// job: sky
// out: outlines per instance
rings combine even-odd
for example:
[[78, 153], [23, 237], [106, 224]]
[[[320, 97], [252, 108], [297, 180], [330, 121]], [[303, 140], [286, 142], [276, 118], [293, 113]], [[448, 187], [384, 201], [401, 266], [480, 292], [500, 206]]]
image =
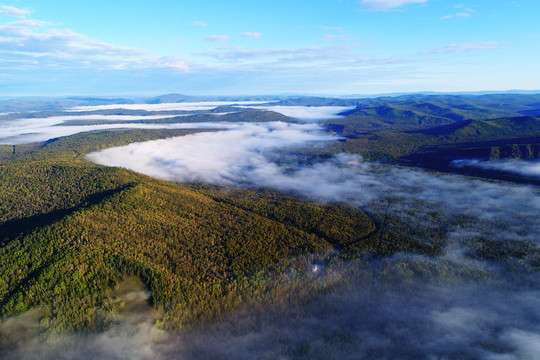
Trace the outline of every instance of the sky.
[[95, 0], [0, 0], [0, 97], [89, 95], [96, 96], [150, 96], [168, 93], [207, 95], [301, 94], [340, 95], [429, 91], [452, 92], [520, 89], [525, 90], [540, 90], [540, 71], [537, 64], [540, 57], [540, 23], [536, 20], [540, 10], [539, 0], [502, 1], [482, 0], [325, 0], [228, 1], [118, 0], [113, 1]]

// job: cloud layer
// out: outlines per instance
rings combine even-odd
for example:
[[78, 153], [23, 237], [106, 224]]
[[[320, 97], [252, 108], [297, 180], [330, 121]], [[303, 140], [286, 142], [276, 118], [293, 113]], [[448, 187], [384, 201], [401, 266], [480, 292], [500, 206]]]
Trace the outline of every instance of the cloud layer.
[[0, 56], [0, 66], [7, 69], [20, 70], [30, 69], [39, 67], [55, 69], [70, 68], [74, 66], [88, 69], [98, 67], [118, 70], [123, 69], [146, 68], [153, 67], [185, 70], [188, 66], [184, 60], [169, 56], [156, 56], [141, 50], [134, 48], [118, 46], [92, 39], [68, 29], [63, 29], [52, 23], [38, 20], [24, 19], [0, 25]]
[[478, 51], [491, 50], [501, 49], [503, 47], [501, 43], [495, 42], [479, 42], [477, 43], [472, 43], [452, 44], [441, 47], [438, 47], [424, 50], [423, 53], [428, 54], [458, 53]]
[[22, 18], [26, 17], [26, 16], [30, 15], [30, 11], [25, 9], [22, 9], [11, 6], [3, 5], [4, 6], [0, 6], [0, 14], [4, 14], [11, 17]]

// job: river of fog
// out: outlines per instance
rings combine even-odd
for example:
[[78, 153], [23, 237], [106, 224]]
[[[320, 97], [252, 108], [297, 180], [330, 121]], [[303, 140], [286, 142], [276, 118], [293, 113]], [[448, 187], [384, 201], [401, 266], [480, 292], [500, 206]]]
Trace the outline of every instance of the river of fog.
[[[0, 119], [0, 144], [12, 145], [46, 141], [55, 138], [72, 135], [83, 132], [104, 130], [121, 129], [226, 129], [235, 128], [242, 125], [233, 125], [229, 122], [219, 122], [219, 116], [226, 113], [210, 113], [216, 117], [215, 121], [202, 123], [190, 123], [182, 122], [182, 117], [191, 114], [132, 116], [134, 115], [103, 115], [99, 114], [87, 115], [78, 115], [77, 112], [118, 109], [131, 110], [162, 111], [194, 111], [203, 112], [213, 110], [218, 106], [227, 105], [240, 105], [248, 109], [248, 107], [277, 112], [304, 122], [313, 122], [325, 119], [340, 118], [340, 112], [350, 109], [350, 107], [324, 106], [320, 107], [292, 106], [272, 106], [256, 107], [247, 105], [257, 105], [265, 102], [257, 101], [245, 102], [216, 102], [145, 104], [121, 104], [77, 107], [66, 111], [66, 115], [41, 118]], [[169, 122], [162, 124], [155, 123], [151, 124], [140, 123], [141, 120], [169, 119], [174, 117], [178, 119], [173, 123]], [[102, 121], [98, 124], [85, 125], [84, 121]]]
[[0, 144], [16, 145], [37, 142], [41, 142], [60, 137], [73, 135], [84, 132], [105, 130], [128, 129], [227, 129], [237, 127], [233, 124], [229, 123], [210, 122], [196, 123], [151, 124], [131, 123], [126, 122], [122, 124], [115, 123], [111, 124], [87, 125], [63, 125], [59, 126], [30, 123], [23, 125], [21, 124], [15, 128], [11, 129], [7, 128], [0, 138]]
[[306, 121], [315, 121], [333, 119], [342, 117], [340, 113], [356, 108], [354, 107], [332, 106], [313, 107], [301, 106], [256, 106], [248, 106], [252, 108], [277, 112], [289, 117]]
[[[306, 148], [315, 152], [327, 142], [338, 138], [328, 134], [316, 123], [289, 124], [277, 122], [260, 124], [238, 124], [225, 130], [133, 144], [89, 154], [87, 159], [108, 166], [120, 166], [169, 181], [194, 182], [255, 188], [264, 187], [297, 194], [316, 202], [344, 202], [374, 213], [387, 213], [401, 225], [389, 225], [388, 231], [399, 231], [399, 226], [406, 226], [428, 244], [435, 235], [443, 238], [444, 250], [440, 256], [398, 254], [382, 259], [367, 258], [329, 264], [313, 259], [317, 272], [297, 273], [307, 285], [335, 281], [340, 284], [330, 292], [302, 305], [283, 305], [242, 309], [215, 323], [196, 326], [179, 334], [165, 334], [154, 329], [149, 321], [122, 323], [101, 334], [71, 335], [54, 339], [53, 345], [34, 341], [8, 354], [8, 358], [87, 359], [109, 358], [114, 359], [485, 359], [501, 360], [536, 359], [540, 353], [540, 286], [538, 273], [540, 238], [540, 195], [538, 187], [501, 182], [495, 182], [363, 161], [359, 155], [341, 154], [329, 158], [305, 157]], [[529, 248], [527, 255], [490, 260], [474, 256], [474, 243], [486, 239], [504, 249], [507, 244], [526, 244]], [[520, 162], [512, 166], [529, 166]]]
[[536, 160], [523, 161], [512, 159], [502, 159], [487, 161], [489, 160], [469, 159], [462, 159], [458, 160], [453, 160], [450, 165], [458, 168], [469, 167], [487, 170], [492, 170], [517, 174], [531, 177], [540, 178], [540, 161]]

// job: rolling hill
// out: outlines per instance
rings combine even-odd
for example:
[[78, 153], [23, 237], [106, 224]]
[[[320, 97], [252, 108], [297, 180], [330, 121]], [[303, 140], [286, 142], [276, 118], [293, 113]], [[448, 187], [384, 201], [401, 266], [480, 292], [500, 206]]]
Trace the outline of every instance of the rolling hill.
[[[1, 317], [18, 314], [35, 307], [41, 308], [41, 326], [45, 332], [106, 328], [113, 319], [117, 307], [108, 290], [129, 274], [139, 276], [152, 291], [151, 304], [161, 311], [160, 327], [174, 328], [229, 312], [247, 299], [262, 300], [267, 288], [279, 285], [273, 277], [264, 273], [271, 268], [282, 269], [303, 254], [326, 253], [339, 249], [346, 253], [349, 245], [353, 245], [350, 251], [374, 251], [377, 245], [374, 221], [361, 211], [340, 205], [322, 206], [277, 193], [235, 189], [225, 190], [163, 182], [123, 169], [97, 166], [82, 159], [79, 154], [104, 145], [109, 140], [111, 144], [126, 136], [142, 133], [125, 131], [102, 134], [79, 134], [77, 140], [66, 138], [38, 147], [28, 147], [26, 153], [12, 155], [0, 165], [0, 180], [4, 188], [0, 195], [0, 262], [3, 266], [0, 281]], [[87, 145], [69, 149], [70, 141]], [[399, 247], [388, 243], [388, 251], [398, 251]], [[145, 133], [149, 138], [157, 134]]]
[[[104, 329], [110, 326], [123, 305], [112, 293], [124, 278], [139, 277], [151, 292], [151, 305], [158, 314], [156, 326], [166, 329], [176, 329], [223, 316], [249, 302], [301, 303], [330, 290], [334, 283], [316, 283], [308, 290], [299, 285], [303, 278], [294, 274], [310, 274], [310, 259], [317, 256], [328, 262], [362, 258], [373, 259], [373, 265], [398, 253], [441, 255], [445, 250], [443, 235], [450, 224], [438, 211], [428, 210], [429, 215], [440, 221], [441, 229], [424, 229], [416, 223], [416, 209], [403, 209], [402, 218], [388, 213], [389, 205], [402, 206], [392, 197], [366, 211], [339, 203], [323, 205], [308, 202], [293, 195], [274, 192], [267, 189], [248, 189], [164, 182], [121, 168], [107, 168], [85, 161], [84, 154], [104, 148], [210, 130], [116, 130], [80, 133], [39, 143], [0, 147], [0, 265], [0, 318], [5, 319], [32, 309], [38, 312], [39, 329], [45, 336], [55, 332]], [[447, 163], [458, 156], [512, 157], [531, 158], [540, 156], [540, 118], [518, 114], [538, 107], [538, 95], [462, 96], [418, 96], [387, 98], [333, 100], [320, 98], [288, 99], [288, 104], [338, 105], [353, 104], [358, 107], [325, 124], [343, 138], [324, 147], [306, 149], [306, 163], [328, 158], [340, 152], [357, 153], [367, 158], [448, 171]], [[287, 117], [271, 111], [227, 107], [217, 109], [220, 121], [294, 121]], [[495, 259], [506, 254], [499, 243], [487, 243], [472, 252], [475, 256]], [[538, 255], [534, 247], [527, 245], [523, 251], [516, 240], [508, 258]], [[218, 117], [210, 113], [180, 117], [188, 122], [209, 121]], [[179, 97], [168, 96], [155, 101], [183, 100]], [[408, 269], [396, 268], [399, 272], [410, 273]], [[179, 121], [162, 119], [155, 122]]]

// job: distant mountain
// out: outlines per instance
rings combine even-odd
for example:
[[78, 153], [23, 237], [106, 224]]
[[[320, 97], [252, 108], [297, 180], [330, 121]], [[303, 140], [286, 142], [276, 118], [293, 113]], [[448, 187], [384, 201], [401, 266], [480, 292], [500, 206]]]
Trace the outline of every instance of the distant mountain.
[[340, 114], [346, 116], [346, 120], [343, 121], [355, 126], [356, 130], [362, 131], [380, 128], [407, 128], [420, 126], [424, 127], [426, 126], [441, 125], [463, 120], [464, 116], [450, 109], [446, 109], [430, 103], [414, 103], [405, 107], [387, 103], [382, 105], [365, 107], [361, 105], [355, 109]]
[[291, 98], [282, 100], [272, 103], [272, 105], [285, 106], [355, 106], [368, 105], [374, 103], [374, 99], [362, 98], [354, 98], [350, 99], [340, 98], [313, 97], [300, 97], [298, 98]]
[[179, 94], [168, 94], [150, 98], [110, 98], [88, 97], [73, 97], [59, 98], [47, 97], [4, 99], [0, 100], [0, 113], [40, 111], [62, 111], [73, 107], [82, 106], [111, 105], [116, 104], [120, 105], [129, 104], [153, 104], [170, 103], [193, 102], [216, 101], [225, 101], [229, 102], [240, 101], [250, 101], [273, 102], [284, 98], [283, 97], [269, 96], [215, 96], [209, 97], [195, 96], [191, 96]]
[[192, 96], [180, 94], [167, 94], [147, 99], [146, 98], [143, 102], [147, 104], [171, 103], [194, 102], [217, 101], [225, 101], [229, 102], [242, 101], [276, 101], [284, 98], [282, 97], [267, 95], [257, 95], [253, 96], [249, 95], [245, 96]]
[[144, 103], [149, 104], [174, 103], [189, 102], [197, 102], [204, 101], [205, 98], [180, 94], [167, 94], [144, 100]]
[[[35, 111], [61, 111], [68, 108], [85, 105], [105, 105], [111, 103], [116, 103], [121, 100], [115, 99], [116, 100], [99, 99], [91, 98], [93, 99], [71, 98], [43, 98], [30, 98], [8, 99], [0, 100], [0, 113]], [[121, 103], [126, 103], [125, 101]]]
[[[459, 159], [478, 159], [487, 160], [511, 158], [516, 159], [535, 159], [540, 158], [540, 118], [525, 116], [520, 117], [508, 117], [490, 120], [469, 120], [449, 125], [409, 133], [410, 138], [405, 138], [406, 142], [394, 135], [394, 139], [399, 139], [402, 143], [393, 142], [392, 147], [401, 151], [399, 161], [407, 164], [441, 171], [460, 172], [468, 175], [519, 182], [540, 184], [538, 180], [491, 170], [484, 170], [466, 167], [458, 168], [452, 166], [452, 161]], [[415, 143], [415, 146], [407, 148], [407, 144]]]
[[[441, 108], [450, 108], [459, 114], [459, 111], [471, 111], [498, 112], [498, 116], [527, 115], [537, 115], [540, 111], [540, 94], [497, 93], [484, 95], [449, 95], [409, 94], [398, 96], [361, 97], [319, 97], [280, 95], [213, 96], [195, 96], [180, 94], [168, 94], [147, 98], [137, 98], [119, 97], [115, 98], [97, 97], [67, 97], [63, 98], [43, 97], [35, 97], [0, 100], [0, 113], [9, 112], [38, 111], [58, 111], [77, 106], [144, 103], [149, 104], [211, 101], [257, 101], [270, 102], [274, 105], [291, 106], [355, 106], [359, 108], [386, 106], [396, 106], [402, 110], [420, 110], [422, 109], [406, 108], [414, 105], [421, 106], [428, 103]], [[466, 118], [467, 114], [461, 114]]]

